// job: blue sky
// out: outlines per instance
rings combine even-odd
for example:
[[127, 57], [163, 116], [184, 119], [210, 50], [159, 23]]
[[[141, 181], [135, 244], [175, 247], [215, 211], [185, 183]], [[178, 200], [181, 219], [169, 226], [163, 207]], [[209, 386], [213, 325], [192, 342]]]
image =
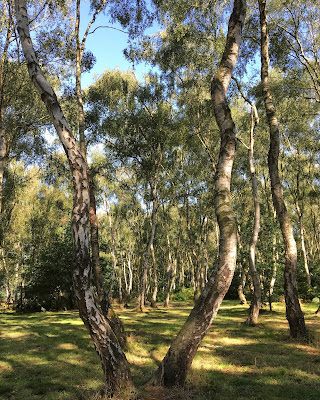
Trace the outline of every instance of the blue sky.
[[[94, 81], [94, 75], [99, 75], [103, 73], [105, 69], [114, 69], [118, 68], [123, 71], [133, 68], [132, 64], [126, 60], [123, 54], [123, 50], [127, 47], [127, 34], [114, 29], [106, 28], [99, 28], [92, 34], [88, 35], [86, 43], [86, 50], [90, 50], [96, 58], [96, 62], [92, 70], [88, 73], [84, 73], [82, 77], [82, 84], [83, 89]], [[89, 13], [89, 2], [82, 2], [81, 9], [81, 14], [80, 35], [81, 39], [92, 16]], [[100, 26], [112, 26], [121, 29], [120, 25], [110, 23], [107, 15], [101, 13], [97, 18], [95, 23], [91, 26], [91, 31]], [[135, 66], [135, 69], [138, 79], [143, 80], [143, 73], [147, 73], [150, 68], [148, 65], [140, 64]]]

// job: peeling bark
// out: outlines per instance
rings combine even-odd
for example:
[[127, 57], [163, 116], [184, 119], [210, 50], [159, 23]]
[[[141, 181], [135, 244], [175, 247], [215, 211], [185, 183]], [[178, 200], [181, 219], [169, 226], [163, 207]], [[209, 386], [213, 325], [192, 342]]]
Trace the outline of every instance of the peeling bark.
[[263, 96], [269, 127], [270, 139], [270, 146], [268, 156], [268, 162], [273, 203], [277, 214], [284, 242], [285, 256], [284, 284], [286, 307], [286, 315], [289, 323], [291, 336], [294, 338], [306, 339], [309, 335], [305, 323], [304, 316], [301, 309], [299, 301], [296, 283], [297, 253], [296, 243], [293, 234], [291, 224], [283, 197], [283, 190], [279, 174], [279, 168], [278, 164], [279, 156], [280, 136], [278, 122], [276, 116], [269, 83], [269, 39], [267, 23], [266, 0], [258, 0], [260, 13], [261, 41], [261, 77]]
[[216, 172], [215, 187], [215, 208], [220, 230], [220, 237], [218, 263], [216, 270], [209, 279], [186, 322], [171, 345], [166, 355], [155, 374], [148, 384], [168, 386], [183, 385], [194, 357], [200, 344], [217, 313], [221, 303], [231, 283], [236, 265], [237, 235], [236, 221], [233, 213], [230, 196], [230, 190], [231, 174], [236, 146], [235, 127], [226, 98], [227, 89], [238, 57], [246, 10], [246, 1], [235, 0], [232, 13], [229, 21], [228, 32], [225, 50], [215, 76], [212, 81], [212, 102], [215, 116], [220, 130], [221, 140], [219, 159]]
[[55, 93], [45, 77], [39, 65], [33, 46], [29, 30], [29, 22], [27, 13], [26, 0], [15, 0], [18, 33], [27, 64], [30, 77], [47, 109], [67, 156], [73, 177], [74, 198], [71, 223], [73, 239], [73, 280], [75, 292], [79, 308], [79, 313], [90, 334], [101, 362], [105, 377], [106, 389], [109, 396], [122, 390], [131, 390], [133, 386], [127, 360], [115, 335], [108, 322], [101, 312], [96, 302], [94, 290], [91, 282], [92, 278], [92, 272], [90, 256], [90, 224], [89, 211], [90, 205], [89, 188], [85, 161], [75, 140], [71, 133]]

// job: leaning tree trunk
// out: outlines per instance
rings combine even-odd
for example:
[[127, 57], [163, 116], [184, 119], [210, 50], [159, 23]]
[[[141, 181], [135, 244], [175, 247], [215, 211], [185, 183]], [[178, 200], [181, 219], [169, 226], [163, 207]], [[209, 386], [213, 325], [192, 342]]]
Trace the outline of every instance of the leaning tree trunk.
[[89, 213], [90, 202], [88, 182], [85, 161], [74, 138], [71, 133], [55, 93], [45, 77], [39, 65], [30, 35], [29, 28], [29, 22], [27, 13], [26, 0], [15, 0], [18, 33], [26, 60], [30, 77], [46, 107], [67, 156], [73, 177], [73, 183], [74, 195], [71, 225], [73, 238], [73, 280], [75, 292], [79, 308], [79, 313], [91, 336], [100, 359], [105, 376], [106, 388], [109, 395], [125, 390], [131, 390], [133, 386], [127, 360], [115, 335], [108, 322], [101, 312], [97, 304], [92, 283], [92, 272], [90, 256]]
[[241, 0], [235, 0], [232, 14], [229, 21], [227, 40], [223, 55], [215, 76], [212, 81], [212, 100], [215, 116], [220, 130], [221, 140], [219, 159], [216, 172], [215, 187], [215, 209], [220, 230], [220, 238], [218, 264], [216, 270], [209, 279], [186, 322], [174, 340], [161, 364], [149, 383], [156, 385], [163, 385], [169, 387], [176, 385], [183, 385], [194, 357], [201, 342], [217, 313], [221, 303], [232, 281], [236, 263], [237, 237], [236, 219], [233, 212], [230, 195], [230, 183], [236, 145], [235, 127], [226, 98], [227, 89], [237, 60], [241, 40], [242, 28], [244, 24], [246, 8], [246, 2]]
[[269, 40], [267, 24], [266, 0], [258, 0], [260, 13], [261, 41], [261, 78], [264, 102], [269, 126], [270, 138], [270, 146], [268, 156], [268, 162], [273, 202], [279, 222], [284, 242], [285, 254], [284, 287], [285, 292], [286, 312], [287, 319], [290, 327], [290, 333], [293, 338], [300, 338], [304, 339], [308, 337], [308, 332], [305, 323], [304, 316], [301, 309], [299, 301], [296, 283], [297, 253], [296, 243], [293, 234], [291, 225], [283, 197], [283, 192], [282, 185], [280, 181], [278, 164], [279, 154], [279, 146], [280, 138], [278, 122], [275, 113], [275, 109], [272, 98], [269, 83], [269, 52], [268, 50]]
[[96, 287], [99, 302], [103, 315], [107, 320], [123, 348], [126, 346], [126, 335], [122, 324], [119, 318], [112, 308], [109, 296], [106, 292], [103, 281], [103, 276], [100, 263], [99, 236], [99, 223], [96, 210], [96, 206], [95, 187], [89, 166], [87, 162], [87, 154], [85, 134], [85, 125], [84, 110], [81, 83], [81, 64], [86, 42], [91, 25], [95, 22], [96, 17], [102, 12], [106, 4], [106, 0], [102, 1], [100, 7], [96, 9], [88, 25], [81, 42], [80, 39], [80, 0], [77, 0], [76, 7], [76, 21], [75, 26], [76, 48], [76, 92], [78, 115], [78, 123], [79, 143], [80, 151], [86, 163], [87, 176], [89, 187], [90, 209], [89, 207], [90, 224], [91, 261], [92, 263], [94, 282]]

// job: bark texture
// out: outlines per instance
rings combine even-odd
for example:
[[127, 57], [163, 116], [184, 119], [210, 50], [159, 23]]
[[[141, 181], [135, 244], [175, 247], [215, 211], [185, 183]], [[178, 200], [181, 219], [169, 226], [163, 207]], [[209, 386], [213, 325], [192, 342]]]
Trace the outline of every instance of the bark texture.
[[15, 0], [18, 33], [27, 64], [30, 77], [47, 109], [67, 156], [73, 177], [74, 198], [71, 223], [73, 239], [73, 280], [75, 292], [79, 308], [79, 313], [91, 336], [100, 359], [105, 376], [106, 388], [109, 396], [122, 390], [131, 390], [133, 386], [127, 360], [115, 335], [106, 319], [101, 312], [95, 299], [94, 289], [92, 285], [92, 272], [90, 256], [89, 213], [90, 202], [89, 193], [89, 188], [86, 170], [86, 163], [74, 138], [71, 133], [55, 93], [45, 77], [39, 65], [33, 46], [29, 30], [29, 22], [27, 13], [26, 0]]
[[220, 230], [219, 257], [216, 271], [212, 274], [184, 325], [174, 340], [156, 373], [149, 382], [151, 384], [168, 386], [183, 385], [194, 357], [201, 342], [217, 313], [221, 303], [231, 283], [235, 268], [236, 260], [237, 238], [236, 220], [232, 208], [230, 196], [230, 183], [236, 145], [235, 128], [226, 97], [227, 90], [238, 56], [246, 10], [246, 1], [235, 0], [232, 14], [229, 21], [228, 32], [225, 50], [215, 76], [212, 81], [212, 100], [215, 116], [220, 130], [221, 140], [219, 159], [216, 172], [215, 189], [215, 208]]
[[307, 339], [308, 333], [305, 323], [304, 316], [301, 309], [299, 301], [296, 283], [297, 253], [296, 243], [293, 234], [291, 225], [283, 196], [283, 188], [280, 180], [278, 163], [280, 138], [278, 122], [276, 116], [269, 83], [269, 40], [267, 23], [266, 0], [258, 0], [260, 13], [261, 41], [261, 77], [263, 96], [269, 127], [270, 139], [270, 146], [268, 156], [268, 162], [273, 202], [280, 225], [284, 242], [285, 254], [284, 287], [285, 291], [286, 313], [290, 328], [290, 333], [293, 338]]

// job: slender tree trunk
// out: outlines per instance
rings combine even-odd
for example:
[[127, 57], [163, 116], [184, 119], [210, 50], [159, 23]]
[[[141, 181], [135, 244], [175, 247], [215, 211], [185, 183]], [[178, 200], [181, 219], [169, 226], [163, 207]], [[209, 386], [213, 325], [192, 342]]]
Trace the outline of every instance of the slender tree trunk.
[[[177, 269], [177, 259], [172, 257], [171, 251], [171, 247], [169, 237], [167, 234], [167, 240], [169, 252], [168, 261], [168, 269], [167, 292], [166, 297], [164, 301], [164, 307], [168, 307], [169, 306], [170, 296], [172, 291], [174, 287], [176, 277]], [[180, 237], [180, 233], [179, 235], [178, 242], [178, 247], [179, 245]]]
[[[242, 256], [239, 260], [239, 257], [238, 257], [239, 273], [240, 282], [238, 288], [238, 294], [240, 302], [240, 304], [247, 304], [247, 302], [244, 291], [247, 279], [248, 270], [248, 266], [244, 266]], [[238, 232], [237, 239], [239, 248], [242, 252], [243, 246], [240, 234], [240, 228], [238, 225]]]
[[269, 310], [272, 311], [272, 298], [275, 284], [276, 280], [277, 273], [278, 253], [276, 245], [277, 245], [276, 237], [277, 236], [273, 235], [273, 246], [272, 263], [273, 261], [272, 268], [272, 273], [271, 278], [269, 284], [268, 296], [269, 306]]
[[33, 46], [29, 30], [29, 22], [27, 14], [26, 0], [15, 0], [18, 32], [27, 64], [30, 77], [41, 97], [63, 146], [69, 162], [73, 177], [74, 199], [71, 222], [73, 239], [73, 280], [75, 292], [79, 308], [79, 313], [91, 336], [100, 359], [105, 376], [106, 390], [110, 396], [125, 389], [131, 390], [133, 385], [127, 360], [116, 337], [107, 320], [101, 312], [96, 301], [94, 290], [91, 282], [92, 274], [90, 255], [90, 238], [89, 231], [90, 223], [89, 210], [90, 206], [89, 189], [85, 161], [75, 140], [71, 133], [55, 93], [45, 77], [39, 65]]
[[9, 272], [8, 270], [4, 252], [4, 249], [0, 247], [0, 252], [3, 269], [4, 273], [4, 277], [6, 294], [6, 301], [7, 307], [8, 309], [10, 305], [12, 300], [12, 292], [11, 288]]
[[2, 213], [3, 192], [3, 184], [4, 172], [6, 164], [7, 150], [7, 146], [4, 128], [3, 122], [4, 112], [0, 104], [0, 217]]
[[240, 304], [246, 305], [247, 303], [247, 302], [244, 291], [245, 286], [246, 282], [247, 269], [241, 265], [241, 269], [239, 274], [240, 280], [240, 282], [238, 286], [238, 297], [239, 295]]
[[174, 340], [156, 373], [151, 380], [150, 383], [163, 385], [169, 387], [176, 385], [183, 385], [194, 357], [201, 342], [217, 313], [221, 303], [231, 283], [236, 265], [237, 235], [236, 220], [233, 213], [230, 195], [230, 189], [231, 175], [236, 146], [235, 127], [227, 101], [226, 94], [238, 56], [246, 10], [246, 1], [235, 0], [232, 14], [229, 21], [227, 40], [223, 56], [215, 76], [212, 81], [212, 100], [215, 116], [220, 130], [221, 140], [219, 159], [216, 172], [215, 187], [215, 208], [220, 231], [220, 244], [218, 262], [216, 272], [212, 274], [184, 325]]
[[258, 188], [254, 164], [254, 142], [256, 131], [259, 121], [259, 119], [256, 107], [243, 92], [240, 84], [237, 79], [233, 78], [236, 82], [239, 90], [244, 100], [250, 104], [251, 108], [250, 142], [249, 147], [246, 146], [248, 150], [248, 157], [252, 188], [252, 192], [254, 207], [254, 220], [251, 239], [249, 245], [249, 269], [252, 280], [253, 290], [252, 298], [248, 317], [245, 323], [248, 325], [256, 325], [258, 322], [259, 313], [261, 302], [261, 292], [262, 294], [260, 278], [255, 266], [255, 253], [260, 227], [260, 205], [258, 195]]
[[309, 268], [308, 263], [308, 257], [306, 248], [305, 243], [304, 230], [303, 219], [302, 221], [303, 214], [298, 203], [298, 200], [296, 200], [296, 209], [298, 214], [299, 220], [299, 226], [300, 236], [302, 255], [303, 253], [304, 268], [306, 276], [307, 283], [309, 290], [311, 287], [311, 280]]
[[279, 160], [279, 144], [280, 140], [279, 129], [269, 85], [269, 53], [268, 49], [269, 43], [269, 39], [267, 25], [266, 0], [258, 0], [260, 13], [261, 39], [261, 78], [263, 95], [269, 127], [270, 137], [270, 147], [268, 157], [268, 162], [273, 202], [276, 210], [284, 242], [285, 252], [285, 269], [284, 273], [285, 289], [286, 313], [290, 328], [290, 333], [293, 338], [307, 339], [308, 333], [305, 323], [304, 316], [301, 310], [296, 283], [297, 252], [296, 243], [293, 234], [291, 225], [283, 197], [282, 188], [279, 175], [278, 158]]
[[258, 195], [258, 189], [253, 158], [254, 139], [256, 128], [259, 120], [256, 108], [252, 103], [251, 106], [251, 120], [250, 141], [250, 145], [248, 151], [248, 155], [252, 187], [252, 192], [254, 204], [254, 223], [249, 246], [249, 267], [254, 289], [252, 298], [248, 317], [245, 324], [252, 325], [256, 325], [258, 322], [260, 306], [261, 306], [261, 287], [260, 278], [255, 265], [255, 253], [260, 227], [260, 205]]
[[157, 299], [158, 287], [158, 282], [157, 267], [156, 262], [154, 248], [152, 243], [151, 250], [150, 248], [151, 252], [153, 268], [154, 286], [154, 287], [151, 300], [151, 307], [156, 308], [157, 308], [157, 304], [156, 303]]
[[138, 301], [138, 308], [137, 308], [140, 312], [144, 312], [145, 303], [147, 292], [147, 281], [151, 248], [153, 245], [156, 227], [156, 219], [158, 208], [158, 197], [156, 181], [151, 189], [153, 199], [153, 203], [151, 217], [151, 227], [147, 245], [144, 257], [143, 268], [140, 283], [140, 291]]

